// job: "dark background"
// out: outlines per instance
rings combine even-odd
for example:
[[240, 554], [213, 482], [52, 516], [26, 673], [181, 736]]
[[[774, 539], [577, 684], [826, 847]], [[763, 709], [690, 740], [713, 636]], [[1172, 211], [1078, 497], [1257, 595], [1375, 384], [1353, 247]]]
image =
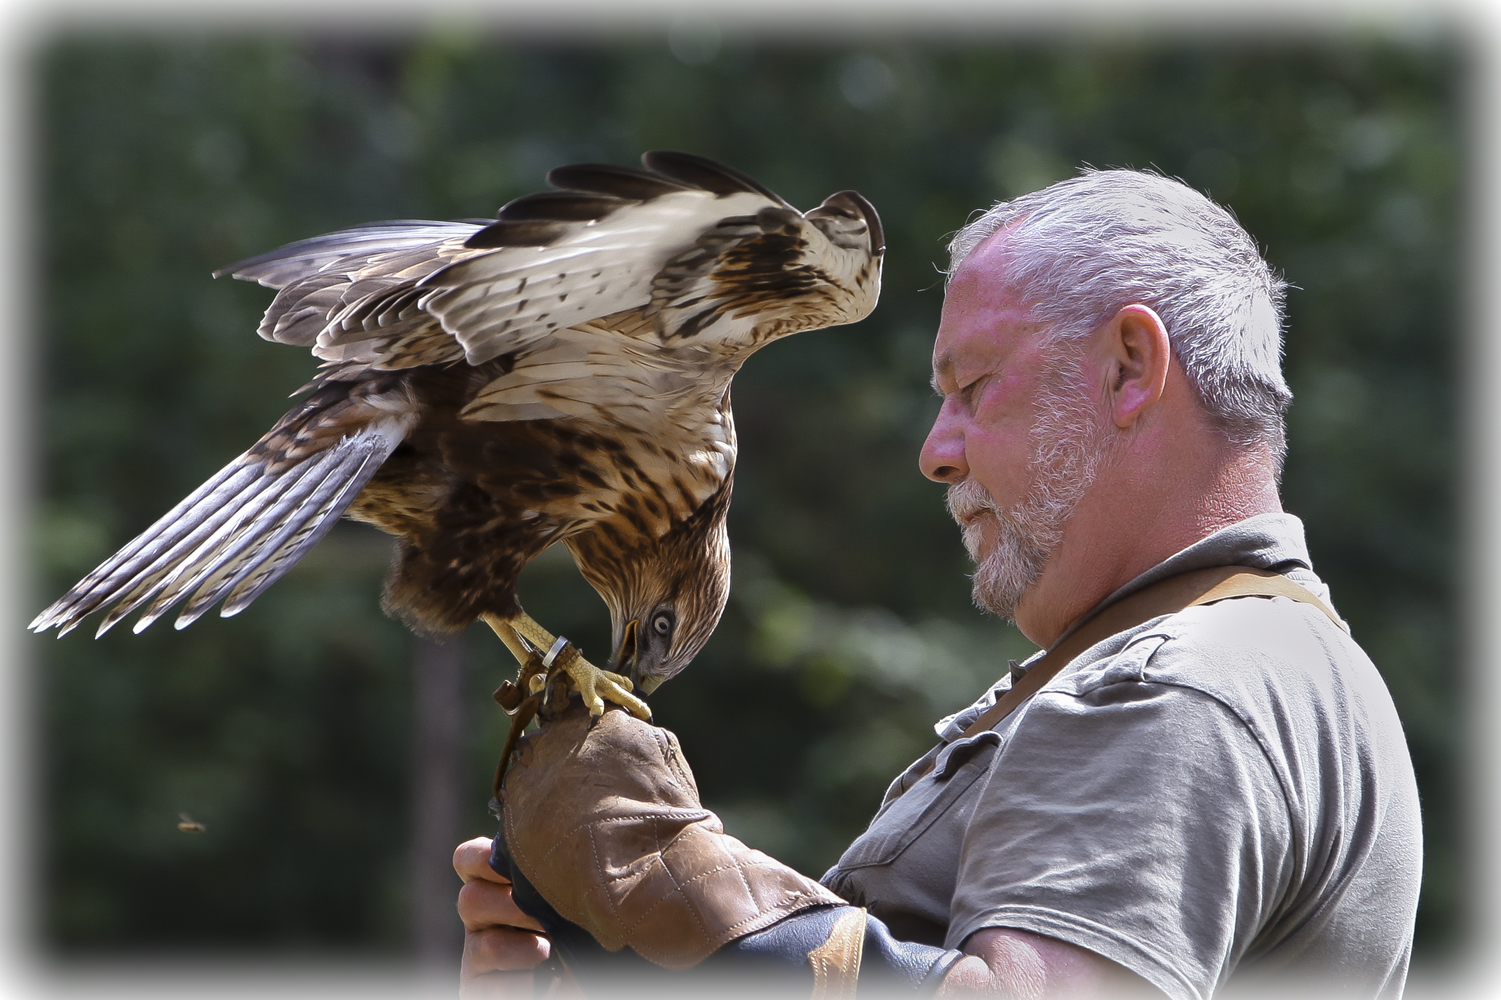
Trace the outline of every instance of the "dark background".
[[[1285, 505], [1305, 520], [1317, 568], [1394, 692], [1422, 788], [1428, 849], [1417, 943], [1419, 961], [1449, 956], [1465, 942], [1464, 672], [1457, 607], [1463, 402], [1456, 393], [1467, 248], [1467, 52], [1442, 31], [1408, 39], [1374, 34], [1111, 42], [982, 30], [917, 38], [807, 41], [680, 23], [671, 30], [572, 38], [473, 29], [358, 38], [297, 34], [54, 33], [33, 50], [30, 66], [36, 143], [29, 182], [38, 288], [32, 597], [23, 621], [255, 439], [314, 368], [307, 354], [254, 336], [269, 291], [208, 276], [213, 268], [301, 237], [373, 219], [487, 216], [508, 199], [540, 188], [546, 168], [587, 159], [631, 164], [647, 148], [689, 149], [741, 168], [803, 208], [853, 186], [880, 208], [890, 245], [881, 307], [861, 325], [799, 336], [752, 358], [734, 386], [741, 453], [731, 525], [736, 580], [725, 622], [693, 668], [654, 698], [658, 721], [678, 731], [707, 801], [743, 839], [817, 876], [864, 825], [891, 776], [932, 742], [931, 722], [967, 703], [1030, 646], [1013, 630], [970, 609], [965, 558], [936, 487], [917, 474], [916, 452], [936, 407], [926, 365], [942, 294], [942, 243], [975, 209], [1067, 176], [1080, 165], [1158, 167], [1228, 204], [1291, 282], [1286, 368], [1294, 391]], [[484, 807], [504, 720], [487, 695], [514, 666], [488, 631], [446, 649], [425, 648], [377, 610], [390, 541], [371, 528], [346, 523], [242, 616], [193, 626], [28, 639], [40, 701], [37, 936], [59, 958], [150, 953], [335, 956], [375, 952], [457, 960], [450, 846], [494, 829]], [[535, 617], [598, 653], [608, 643], [607, 613], [558, 549], [530, 568], [521, 592]], [[182, 812], [208, 826], [204, 835], [178, 832]]]

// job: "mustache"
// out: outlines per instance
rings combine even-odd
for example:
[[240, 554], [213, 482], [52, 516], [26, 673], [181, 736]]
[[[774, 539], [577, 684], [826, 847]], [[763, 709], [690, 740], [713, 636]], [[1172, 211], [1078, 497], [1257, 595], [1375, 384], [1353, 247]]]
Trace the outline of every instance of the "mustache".
[[983, 485], [973, 478], [967, 478], [949, 487], [945, 498], [946, 506], [952, 518], [962, 525], [983, 513], [999, 513], [999, 506]]

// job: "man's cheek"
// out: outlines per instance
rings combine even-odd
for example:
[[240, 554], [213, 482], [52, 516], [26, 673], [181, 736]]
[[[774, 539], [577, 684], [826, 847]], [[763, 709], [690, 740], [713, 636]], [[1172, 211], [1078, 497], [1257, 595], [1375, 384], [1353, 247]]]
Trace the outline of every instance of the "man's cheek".
[[1003, 508], [1009, 508], [1009, 503], [1026, 491], [1032, 446], [1029, 431], [1021, 426], [991, 426], [970, 434], [966, 441], [966, 454], [972, 473]]
[[1032, 488], [1032, 476], [1025, 459], [1003, 462], [990, 458], [971, 466], [971, 474], [986, 490], [1000, 511], [1011, 513]]

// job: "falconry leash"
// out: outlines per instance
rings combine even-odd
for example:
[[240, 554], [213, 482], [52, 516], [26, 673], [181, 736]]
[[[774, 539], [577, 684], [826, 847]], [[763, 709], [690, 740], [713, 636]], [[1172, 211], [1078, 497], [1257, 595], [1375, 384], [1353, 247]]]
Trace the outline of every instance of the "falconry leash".
[[507, 737], [495, 771], [492, 786], [492, 802], [500, 802], [503, 780], [518, 741], [532, 720], [547, 711], [559, 712], [567, 705], [569, 695], [566, 687], [555, 683], [560, 673], [581, 655], [577, 647], [560, 635], [545, 654], [523, 642], [530, 653], [520, 667], [517, 680], [504, 680], [491, 697], [511, 719]]

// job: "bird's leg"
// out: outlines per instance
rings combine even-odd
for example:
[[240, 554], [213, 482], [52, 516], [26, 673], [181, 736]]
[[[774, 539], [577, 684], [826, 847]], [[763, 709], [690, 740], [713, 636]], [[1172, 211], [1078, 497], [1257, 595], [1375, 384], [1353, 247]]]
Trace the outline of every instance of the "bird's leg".
[[[566, 672], [581, 695], [592, 716], [603, 714], [605, 699], [621, 705], [640, 718], [649, 720], [651, 713], [645, 702], [631, 693], [632, 683], [627, 677], [600, 669], [585, 659], [571, 643], [550, 633], [524, 612], [509, 618], [486, 614], [482, 617], [523, 664], [523, 674], [529, 658], [539, 652], [543, 654], [542, 663], [551, 673], [560, 670]], [[528, 687], [536, 682], [524, 677], [523, 682]]]
[[514, 702], [540, 689], [542, 676], [547, 672], [548, 667], [542, 663], [543, 653], [531, 645], [503, 619], [492, 615], [484, 615], [484, 619], [518, 661], [519, 668], [517, 681], [512, 686], [513, 694], [506, 694], [503, 699], [501, 690], [496, 692], [497, 699], [508, 712], [514, 712]]

